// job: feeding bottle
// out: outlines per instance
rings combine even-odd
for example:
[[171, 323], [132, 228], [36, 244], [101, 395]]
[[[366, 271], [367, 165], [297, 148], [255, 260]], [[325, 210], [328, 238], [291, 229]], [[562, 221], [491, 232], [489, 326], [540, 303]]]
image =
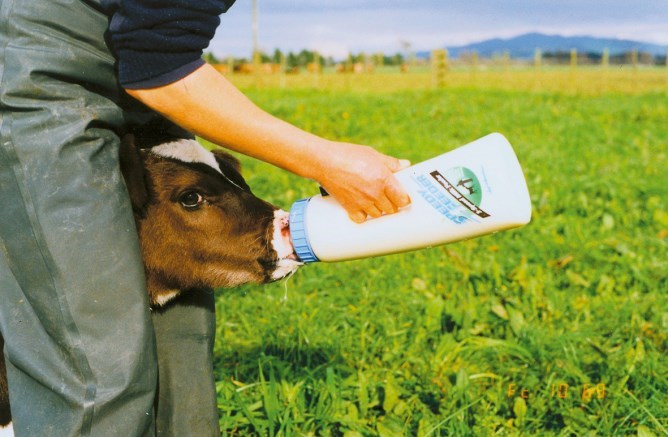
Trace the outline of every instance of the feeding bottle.
[[510, 144], [504, 136], [498, 133], [493, 133], [471, 143], [395, 173], [396, 177], [411, 198], [411, 203], [396, 213], [374, 218], [359, 224], [350, 220], [347, 213], [332, 196], [321, 195], [299, 200], [292, 205], [290, 215], [291, 240], [297, 255], [303, 262], [331, 262], [364, 258], [408, 251], [450, 243], [528, 224], [531, 217], [531, 204], [527, 185], [517, 158]]

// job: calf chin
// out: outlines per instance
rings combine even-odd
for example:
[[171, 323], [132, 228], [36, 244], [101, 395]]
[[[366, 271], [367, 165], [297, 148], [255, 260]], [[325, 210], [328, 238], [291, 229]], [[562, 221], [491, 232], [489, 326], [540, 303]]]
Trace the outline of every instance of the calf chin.
[[[286, 230], [288, 213], [281, 210], [275, 210], [270, 225], [260, 223], [261, 232], [254, 238], [243, 239], [242, 244], [232, 244], [226, 249], [218, 248], [214, 245], [193, 254], [196, 260], [191, 259], [186, 262], [179, 256], [159, 256], [168, 248], [162, 247], [166, 242], [160, 239], [156, 240], [148, 237], [159, 232], [150, 225], [151, 211], [138, 225], [140, 233], [145, 266], [147, 274], [147, 283], [151, 304], [155, 306], [162, 306], [180, 294], [181, 290], [204, 287], [215, 288], [230, 288], [249, 283], [263, 284], [279, 280], [295, 272], [302, 264], [295, 255]], [[187, 248], [177, 249], [173, 247], [167, 253], [176, 254], [187, 252]], [[206, 232], [201, 235], [207, 240]]]

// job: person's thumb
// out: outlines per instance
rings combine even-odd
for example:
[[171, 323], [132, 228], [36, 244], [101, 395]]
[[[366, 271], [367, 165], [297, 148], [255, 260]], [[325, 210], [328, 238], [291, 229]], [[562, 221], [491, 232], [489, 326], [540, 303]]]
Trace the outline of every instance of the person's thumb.
[[408, 168], [411, 164], [409, 160], [403, 159], [399, 159], [385, 155], [385, 161], [386, 165], [392, 172], [396, 172]]

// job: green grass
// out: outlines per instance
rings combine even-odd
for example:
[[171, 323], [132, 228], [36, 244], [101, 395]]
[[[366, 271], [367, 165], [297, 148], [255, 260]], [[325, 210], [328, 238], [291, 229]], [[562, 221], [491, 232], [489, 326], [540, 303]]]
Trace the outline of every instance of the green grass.
[[[668, 102], [665, 83], [640, 92], [573, 93], [502, 87], [461, 85], [439, 90], [416, 87], [383, 91], [382, 87], [309, 88], [245, 87], [246, 93], [262, 107], [284, 119], [323, 136], [373, 145], [382, 151], [419, 162], [497, 130], [512, 142], [524, 169], [533, 201], [533, 222], [526, 227], [451, 245], [412, 253], [343, 263], [308, 265], [286, 282], [218, 291], [218, 333], [215, 353], [221, 428], [225, 435], [443, 436], [448, 435], [668, 435], [668, 413]], [[315, 184], [249, 159], [243, 159], [246, 177], [257, 194], [287, 209], [294, 200], [318, 193]]]

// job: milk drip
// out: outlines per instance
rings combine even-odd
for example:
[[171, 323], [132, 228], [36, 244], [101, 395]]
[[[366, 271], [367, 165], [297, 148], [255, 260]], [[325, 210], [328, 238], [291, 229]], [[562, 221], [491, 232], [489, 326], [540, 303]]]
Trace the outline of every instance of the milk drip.
[[297, 201], [292, 206], [290, 214], [291, 241], [299, 258], [306, 263], [321, 261], [331, 262], [379, 256], [446, 244], [524, 225], [531, 219], [531, 203], [525, 179], [515, 153], [506, 138], [498, 133], [493, 133], [471, 143], [395, 173], [396, 177], [411, 198], [411, 203], [394, 214], [386, 215], [358, 224], [350, 220], [346, 212], [332, 196], [319, 195]]

